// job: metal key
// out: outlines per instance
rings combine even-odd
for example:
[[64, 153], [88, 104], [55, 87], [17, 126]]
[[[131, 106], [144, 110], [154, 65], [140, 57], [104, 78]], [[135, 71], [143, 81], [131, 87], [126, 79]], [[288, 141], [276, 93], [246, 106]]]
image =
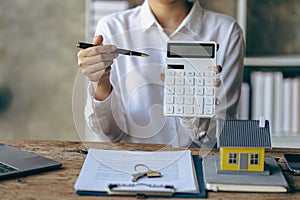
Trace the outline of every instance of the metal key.
[[147, 170], [149, 171], [143, 172], [139, 172], [132, 174], [133, 178], [132, 181], [135, 182], [139, 179], [146, 176], [149, 178], [154, 178], [161, 177], [161, 173], [157, 171]]
[[139, 172], [132, 174], [133, 178], [132, 177], [132, 182], [135, 182], [139, 179], [147, 175], [147, 172]]
[[155, 171], [149, 170], [146, 172], [147, 177], [150, 178], [156, 178], [161, 177], [161, 173], [159, 171]]

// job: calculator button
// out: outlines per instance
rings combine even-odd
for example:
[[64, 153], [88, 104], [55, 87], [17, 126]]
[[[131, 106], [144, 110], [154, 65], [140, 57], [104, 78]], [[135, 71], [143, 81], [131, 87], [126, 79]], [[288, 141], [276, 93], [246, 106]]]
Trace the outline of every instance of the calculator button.
[[168, 70], [167, 73], [168, 76], [175, 76], [175, 71], [173, 70]]
[[194, 93], [194, 87], [186, 87], [185, 90], [185, 94], [189, 95], [193, 95]]
[[181, 86], [175, 88], [175, 94], [178, 95], [183, 95], [184, 93], [184, 87], [179, 87]]
[[170, 95], [175, 94], [174, 90], [175, 92], [175, 87], [166, 87], [165, 90], [166, 88], [166, 93], [168, 94], [172, 94]]
[[166, 105], [166, 113], [169, 114], [173, 114], [174, 112], [174, 106], [170, 105]]
[[173, 104], [174, 102], [174, 96], [170, 96], [172, 95], [166, 97], [166, 103], [169, 104]]
[[203, 106], [198, 105], [200, 106], [197, 107], [196, 114], [199, 115], [203, 115]]
[[192, 105], [194, 104], [194, 97], [192, 96], [185, 96], [184, 100], [185, 104]]
[[166, 85], [174, 85], [175, 83], [175, 78], [173, 77], [167, 77], [166, 83], [168, 84]]
[[196, 85], [199, 86], [203, 86], [204, 84], [204, 79], [202, 78], [196, 78]]
[[176, 85], [184, 85], [184, 78], [182, 77], [176, 77], [175, 81]]
[[198, 95], [199, 95], [203, 96], [204, 94], [204, 87], [197, 87], [195, 90], [195, 94]]
[[213, 86], [213, 79], [207, 78], [205, 81], [205, 85], [208, 86]]
[[203, 72], [196, 72], [196, 76], [199, 77], [204, 77], [205, 73]]
[[175, 103], [178, 104], [184, 104], [184, 97], [182, 96], [175, 96]]
[[181, 105], [175, 105], [175, 113], [178, 114], [183, 114], [183, 106]]
[[194, 78], [188, 77], [186, 80], [186, 84], [192, 86], [194, 85]]
[[177, 73], [177, 76], [184, 76], [185, 72], [184, 74], [184, 71], [177, 71], [176, 75]]
[[196, 112], [198, 115], [202, 115], [203, 113], [203, 97], [197, 97], [196, 100], [195, 104], [196, 106]]
[[194, 76], [195, 73], [192, 71], [188, 71], [187, 73], [186, 71], [186, 76]]
[[206, 106], [205, 109], [205, 114], [208, 115], [213, 115], [214, 111], [213, 107], [209, 106]]
[[184, 109], [184, 113], [188, 115], [193, 115], [194, 113], [194, 107], [192, 106], [185, 106]]
[[196, 100], [196, 104], [203, 104], [204, 98], [205, 97], [196, 97], [195, 102]]
[[207, 87], [205, 91], [205, 95], [208, 96], [213, 96], [214, 94], [214, 88], [212, 87]]
[[212, 97], [205, 97], [205, 104], [208, 105], [214, 105], [214, 98]]

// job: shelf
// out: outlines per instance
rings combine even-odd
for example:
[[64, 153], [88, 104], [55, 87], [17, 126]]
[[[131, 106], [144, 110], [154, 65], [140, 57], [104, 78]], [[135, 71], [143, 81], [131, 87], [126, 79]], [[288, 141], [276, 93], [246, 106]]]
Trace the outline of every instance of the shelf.
[[285, 136], [276, 135], [272, 135], [272, 147], [287, 148], [300, 148], [300, 135], [294, 136], [289, 136], [283, 135]]
[[284, 66], [299, 67], [300, 65], [300, 55], [289, 55], [287, 56], [274, 56], [256, 57], [245, 57], [244, 61], [244, 65], [247, 66], [254, 66], [273, 67], [280, 66], [280, 67]]
[[[274, 1], [266, 1], [262, 3], [259, 1], [241, 0], [237, 0], [238, 5], [237, 10], [238, 15], [237, 20], [244, 32], [246, 44], [250, 41], [249, 38], [254, 41], [261, 36], [260, 40], [267, 39], [265, 44], [256, 43], [256, 48], [266, 47], [268, 45], [267, 47], [276, 48], [284, 41], [284, 44], [289, 44], [289, 51], [285, 50], [281, 51], [270, 51], [273, 52], [295, 52], [295, 55], [278, 55], [266, 56], [266, 51], [258, 51], [263, 53], [261, 56], [251, 57], [245, 57], [244, 62], [245, 68], [243, 80], [247, 83], [251, 83], [250, 74], [254, 71], [282, 71], [284, 78], [292, 78], [300, 76], [300, 56], [298, 52], [296, 36], [298, 32], [296, 28], [298, 23], [297, 19], [297, 15], [290, 15], [291, 9], [295, 8], [295, 10], [299, 7], [298, 0], [297, 3], [297, 8], [295, 1], [287, 3], [286, 2], [282, 3], [278, 7], [278, 2]], [[279, 147], [300, 148], [300, 133], [295, 134], [277, 133], [272, 136], [273, 143], [273, 147]], [[260, 25], [260, 30], [251, 28], [257, 23], [261, 23], [265, 23]], [[283, 33], [291, 33], [295, 37], [283, 38], [287, 35]], [[270, 7], [265, 5], [271, 5], [272, 12], [265, 13]], [[282, 30], [275, 33], [273, 27], [276, 27]], [[251, 22], [249, 19], [253, 17]], [[284, 27], [291, 27], [290, 29]], [[270, 50], [270, 48], [265, 49]], [[263, 33], [263, 35], [259, 34]]]

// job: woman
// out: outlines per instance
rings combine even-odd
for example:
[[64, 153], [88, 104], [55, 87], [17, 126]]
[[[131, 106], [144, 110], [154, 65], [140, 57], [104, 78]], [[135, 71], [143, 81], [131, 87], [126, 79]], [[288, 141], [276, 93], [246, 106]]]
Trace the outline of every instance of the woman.
[[[166, 45], [168, 40], [197, 41], [214, 41], [220, 45], [217, 55], [217, 64], [223, 67], [220, 77], [223, 81], [225, 93], [220, 93], [218, 97], [222, 104], [217, 106], [216, 117], [231, 119], [236, 117], [238, 100], [239, 100], [243, 71], [244, 44], [242, 31], [236, 22], [230, 17], [203, 9], [197, 0], [193, 3], [187, 0], [146, 0], [141, 6], [122, 12], [115, 13], [103, 18], [98, 22], [94, 42], [98, 46], [82, 50], [78, 54], [78, 63], [84, 75], [88, 77], [91, 82], [89, 89], [89, 96], [85, 114], [90, 126], [99, 136], [103, 141], [120, 142], [162, 143], [180, 147], [188, 147], [193, 142], [202, 146], [215, 146], [215, 131], [209, 131], [209, 120], [196, 118], [166, 117], [162, 113], [163, 83], [159, 80], [163, 77], [166, 55]], [[142, 57], [121, 56], [113, 53], [116, 47], [138, 50], [151, 55], [148, 57]]]

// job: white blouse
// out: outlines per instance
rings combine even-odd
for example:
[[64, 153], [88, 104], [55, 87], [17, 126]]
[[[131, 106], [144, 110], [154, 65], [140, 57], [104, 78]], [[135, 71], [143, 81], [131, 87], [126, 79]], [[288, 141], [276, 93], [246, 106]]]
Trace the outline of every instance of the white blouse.
[[[98, 23], [95, 35], [104, 35], [104, 44], [114, 44], [119, 48], [130, 49], [150, 54], [150, 57], [142, 57], [121, 55], [113, 62], [110, 80], [113, 87], [112, 94], [104, 101], [98, 101], [93, 98], [93, 90], [91, 85], [89, 86], [88, 97], [85, 112], [86, 119], [90, 127], [99, 137], [101, 141], [143, 143], [155, 143], [168, 144], [178, 147], [188, 147], [193, 142], [206, 147], [212, 147], [216, 144], [214, 120], [218, 118], [224, 118], [231, 119], [236, 118], [238, 101], [239, 101], [243, 72], [244, 44], [242, 30], [233, 18], [203, 9], [196, 0], [189, 14], [172, 34], [168, 36], [152, 14], [147, 0], [141, 6], [125, 11], [111, 14], [101, 19]], [[166, 43], [170, 40], [209, 41], [216, 41], [220, 46], [217, 55], [217, 63], [224, 68], [218, 77], [222, 80], [223, 84], [221, 88], [217, 89], [217, 98], [221, 101], [216, 110], [216, 117], [211, 120], [195, 118], [165, 117], [163, 113], [163, 83], [159, 78], [159, 73], [164, 71], [166, 64]]]

